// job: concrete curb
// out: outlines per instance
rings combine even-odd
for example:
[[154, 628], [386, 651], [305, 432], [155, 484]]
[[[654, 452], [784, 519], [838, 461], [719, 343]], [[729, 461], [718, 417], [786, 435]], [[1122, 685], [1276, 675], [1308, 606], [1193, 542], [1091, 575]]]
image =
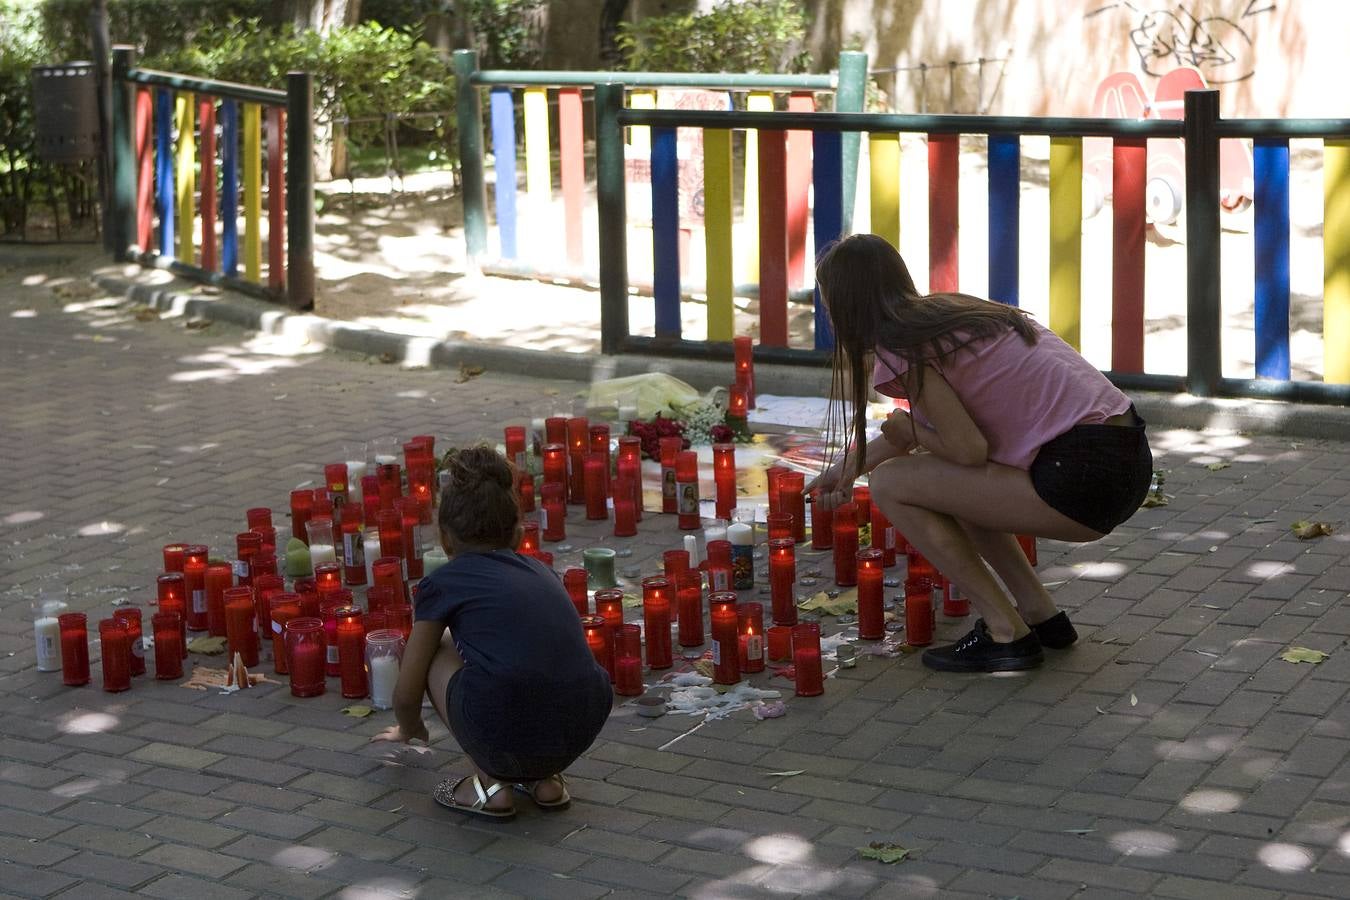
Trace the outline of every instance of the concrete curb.
[[[658, 371], [674, 375], [702, 392], [728, 382], [728, 363], [631, 355], [615, 356], [530, 350], [498, 345], [397, 334], [305, 313], [292, 313], [259, 299], [228, 292], [213, 296], [192, 295], [107, 275], [94, 275], [94, 281], [104, 289], [157, 310], [231, 324], [270, 335], [301, 336], [322, 347], [376, 356], [388, 355], [406, 364], [452, 369], [468, 364], [499, 372], [580, 382]], [[1130, 392], [1138, 410], [1152, 427], [1223, 432], [1245, 432], [1350, 441], [1350, 408], [1254, 399], [1218, 399], [1150, 392]], [[797, 396], [821, 396], [831, 389], [828, 368], [757, 364], [756, 385], [761, 392]]]

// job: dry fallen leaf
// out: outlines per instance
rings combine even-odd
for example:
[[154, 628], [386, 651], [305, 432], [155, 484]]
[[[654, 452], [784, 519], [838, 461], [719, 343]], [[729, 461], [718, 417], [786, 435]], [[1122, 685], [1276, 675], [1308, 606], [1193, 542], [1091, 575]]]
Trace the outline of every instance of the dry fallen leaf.
[[461, 363], [459, 370], [459, 375], [456, 379], [456, 383], [464, 383], [484, 373], [484, 367], [479, 365], [473, 365]]
[[891, 842], [873, 842], [866, 846], [857, 848], [858, 855], [865, 859], [871, 859], [888, 864], [894, 864], [907, 858], [913, 851]]
[[1138, 705], [1138, 700], [1137, 696], [1133, 693], [1131, 693], [1129, 698], [1131, 707], [1134, 707]]
[[1313, 522], [1301, 520], [1291, 525], [1291, 531], [1301, 540], [1308, 540], [1333, 533], [1333, 529], [1330, 524], [1322, 522]]
[[378, 362], [385, 364], [391, 364], [397, 361], [397, 357], [393, 354], [388, 352], [383, 352], [378, 358]]
[[199, 653], [207, 655], [215, 655], [224, 653], [226, 644], [226, 638], [218, 637], [198, 637], [189, 641], [187, 645], [189, 652]]
[[1206, 468], [1210, 471], [1217, 471], [1228, 468], [1232, 464], [1225, 462], [1215, 462], [1206, 465]]
[[134, 318], [138, 321], [145, 322], [158, 320], [160, 316], [157, 310], [147, 306], [142, 306], [135, 309]]
[[374, 711], [371, 707], [363, 705], [353, 705], [344, 708], [340, 711], [344, 714], [351, 717], [362, 718], [370, 716]]
[[1292, 646], [1282, 653], [1280, 658], [1288, 662], [1317, 664], [1328, 658], [1329, 654], [1325, 652], [1304, 647]]
[[1169, 498], [1159, 490], [1154, 489], [1149, 491], [1141, 505], [1144, 508], [1152, 508], [1166, 506], [1169, 502]]
[[210, 327], [212, 323], [210, 320], [202, 319], [190, 319], [184, 323], [184, 327], [189, 330], [203, 330]]

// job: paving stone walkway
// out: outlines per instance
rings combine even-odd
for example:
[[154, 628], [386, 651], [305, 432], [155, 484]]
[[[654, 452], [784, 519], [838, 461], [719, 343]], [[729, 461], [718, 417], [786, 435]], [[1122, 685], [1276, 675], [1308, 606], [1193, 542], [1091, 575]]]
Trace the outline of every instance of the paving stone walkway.
[[[0, 893], [7, 896], [306, 897], [1115, 897], [1350, 897], [1350, 541], [1350, 446], [1332, 441], [1153, 429], [1153, 446], [1171, 503], [1141, 512], [1104, 541], [1080, 547], [1041, 541], [1040, 571], [1085, 638], [1036, 672], [1000, 677], [928, 673], [915, 657], [869, 658], [829, 679], [822, 698], [787, 698], [788, 715], [762, 722], [743, 711], [660, 748], [698, 723], [687, 716], [641, 719], [619, 705], [600, 739], [570, 773], [575, 803], [565, 814], [543, 814], [523, 800], [514, 823], [467, 821], [435, 806], [430, 788], [465, 764], [444, 728], [434, 727], [430, 753], [397, 752], [367, 742], [391, 717], [347, 718], [338, 692], [300, 701], [273, 684], [225, 697], [139, 676], [129, 693], [102, 693], [95, 645], [93, 685], [64, 689], [57, 674], [35, 672], [28, 602], [42, 585], [68, 585], [72, 608], [103, 616], [119, 598], [149, 603], [163, 543], [183, 539], [228, 549], [248, 507], [271, 505], [283, 519], [289, 489], [314, 478], [348, 440], [432, 432], [446, 445], [500, 437], [502, 425], [522, 420], [543, 391], [580, 388], [495, 370], [458, 384], [450, 371], [403, 369], [345, 353], [277, 355], [250, 334], [219, 323], [191, 331], [177, 318], [142, 320], [120, 299], [85, 290], [66, 251], [0, 248], [0, 455], [8, 475], [0, 504], [4, 553], [0, 619]], [[647, 515], [637, 538], [620, 539], [570, 518], [572, 552], [557, 553], [560, 569], [595, 542], [632, 550], [631, 564], [650, 574], [678, 537], [672, 517]], [[913, 850], [893, 866], [859, 858], [858, 848], [878, 840]], [[1294, 520], [1331, 521], [1336, 534], [1304, 542], [1289, 533]], [[1279, 654], [1294, 644], [1330, 653], [1320, 665], [1286, 663]], [[954, 638], [968, 625], [939, 618], [939, 637]], [[791, 691], [787, 680], [756, 676], [755, 685]]]

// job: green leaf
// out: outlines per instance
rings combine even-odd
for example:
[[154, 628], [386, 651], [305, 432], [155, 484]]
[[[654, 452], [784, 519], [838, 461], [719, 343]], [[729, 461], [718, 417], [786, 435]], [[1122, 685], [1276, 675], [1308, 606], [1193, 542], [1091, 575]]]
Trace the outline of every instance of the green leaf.
[[1325, 652], [1304, 647], [1292, 646], [1281, 654], [1281, 659], [1291, 663], [1304, 663], [1317, 664], [1328, 658], [1329, 654]]
[[1333, 534], [1333, 529], [1329, 524], [1321, 522], [1312, 522], [1303, 520], [1291, 524], [1291, 529], [1295, 536], [1302, 540], [1310, 540], [1321, 536]]
[[894, 864], [907, 858], [913, 851], [891, 842], [873, 842], [866, 846], [856, 848], [860, 858], [871, 859], [888, 864]]
[[1206, 468], [1210, 471], [1217, 471], [1228, 468], [1232, 464], [1225, 462], [1215, 462], [1206, 465]]
[[344, 715], [357, 718], [364, 718], [370, 716], [374, 711], [371, 707], [363, 705], [353, 705], [344, 708], [341, 710]]

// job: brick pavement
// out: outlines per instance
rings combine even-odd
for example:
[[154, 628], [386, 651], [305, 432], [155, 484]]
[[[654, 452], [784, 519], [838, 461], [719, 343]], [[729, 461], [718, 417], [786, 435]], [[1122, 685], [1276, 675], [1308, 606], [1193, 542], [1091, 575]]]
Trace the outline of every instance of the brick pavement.
[[[789, 698], [786, 717], [759, 722], [746, 712], [709, 724], [665, 750], [657, 749], [696, 723], [683, 716], [641, 721], [619, 706], [596, 746], [572, 769], [574, 808], [545, 816], [523, 801], [515, 823], [466, 821], [436, 807], [428, 790], [463, 762], [443, 728], [434, 728], [431, 754], [394, 753], [366, 742], [390, 717], [345, 718], [338, 693], [301, 701], [272, 686], [230, 696], [197, 693], [141, 676], [129, 693], [105, 694], [94, 685], [74, 690], [35, 670], [27, 602], [40, 583], [68, 583], [74, 607], [101, 613], [119, 598], [147, 601], [165, 541], [184, 538], [226, 548], [250, 505], [276, 507], [348, 439], [432, 431], [448, 443], [499, 437], [501, 424], [521, 420], [541, 391], [579, 388], [495, 371], [459, 385], [445, 371], [407, 370], [342, 353], [271, 357], [227, 325], [185, 331], [179, 319], [141, 322], [116, 297], [56, 295], [79, 271], [67, 249], [0, 248], [1, 454], [9, 475], [0, 507], [5, 553], [0, 640], [0, 893], [17, 896], [302, 897], [945, 896], [1248, 898], [1350, 895], [1350, 570], [1344, 526], [1350, 493], [1350, 450], [1340, 442], [1153, 429], [1154, 448], [1172, 498], [1092, 546], [1041, 544], [1041, 571], [1086, 638], [1037, 672], [1000, 678], [927, 673], [915, 658], [869, 659], [831, 679], [821, 699]], [[637, 539], [613, 539], [572, 519], [570, 563], [591, 540], [634, 550], [627, 563], [648, 572], [677, 537], [669, 518], [648, 515]], [[893, 840], [916, 854], [893, 866], [858, 859], [857, 846]], [[1323, 519], [1343, 527], [1333, 536], [1300, 543], [1287, 530], [1295, 519]], [[1318, 666], [1284, 663], [1278, 653], [1293, 643], [1332, 653]], [[939, 621], [939, 636], [955, 637], [963, 623]]]

